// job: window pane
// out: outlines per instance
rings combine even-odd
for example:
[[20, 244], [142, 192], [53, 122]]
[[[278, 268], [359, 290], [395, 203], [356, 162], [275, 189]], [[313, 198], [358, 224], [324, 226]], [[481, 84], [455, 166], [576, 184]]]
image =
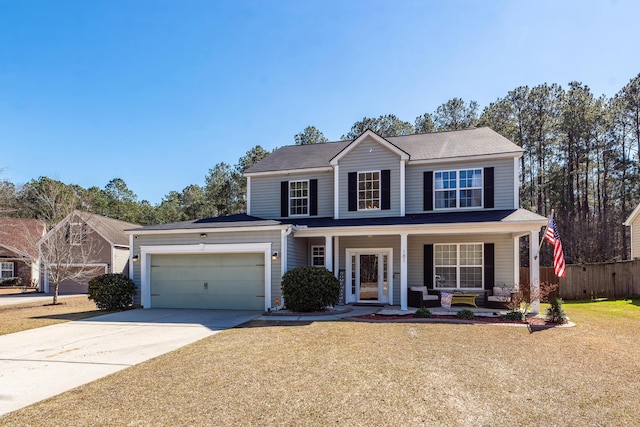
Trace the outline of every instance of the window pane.
[[380, 186], [379, 179], [379, 172], [366, 172], [362, 173], [358, 173], [358, 210], [379, 209], [380, 205], [380, 197], [379, 190]]
[[290, 199], [289, 203], [290, 207], [290, 215], [308, 215], [308, 181], [290, 181], [289, 186], [289, 191]]
[[460, 267], [460, 288], [482, 288], [482, 267]]
[[456, 288], [457, 286], [456, 267], [436, 267], [435, 270], [436, 275], [435, 280], [435, 288]]

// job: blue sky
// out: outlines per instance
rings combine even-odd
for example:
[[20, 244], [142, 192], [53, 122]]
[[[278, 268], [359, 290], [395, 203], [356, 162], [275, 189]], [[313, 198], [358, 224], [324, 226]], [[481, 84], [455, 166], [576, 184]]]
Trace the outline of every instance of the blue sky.
[[455, 97], [477, 101], [482, 108], [518, 86], [579, 81], [589, 86], [596, 95], [612, 96], [640, 72], [639, 27], [640, 3], [634, 0], [570, 1], [555, 0], [471, 1], [332, 1], [214, 1], [174, 0], [44, 1], [0, 0], [0, 169], [0, 177], [18, 185], [43, 175], [66, 182], [103, 188], [112, 178], [122, 178], [140, 198], [156, 204], [171, 190], [180, 191], [189, 184], [203, 185], [207, 171], [220, 161], [232, 164], [258, 143], [268, 150], [295, 142], [292, 137], [309, 125], [317, 126], [330, 140], [338, 140], [358, 120], [390, 113], [413, 123], [416, 118]]

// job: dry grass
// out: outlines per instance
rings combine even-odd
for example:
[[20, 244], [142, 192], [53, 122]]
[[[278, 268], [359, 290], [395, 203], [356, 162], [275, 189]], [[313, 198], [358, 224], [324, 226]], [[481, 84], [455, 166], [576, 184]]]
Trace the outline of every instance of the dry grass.
[[95, 304], [85, 296], [59, 299], [59, 304], [55, 305], [51, 305], [51, 301], [30, 303], [0, 307], [0, 335], [27, 330], [73, 320], [78, 320], [99, 315], [104, 313], [97, 310]]
[[637, 425], [639, 413], [640, 306], [625, 302], [565, 305], [568, 315], [579, 325], [574, 328], [559, 328], [531, 333], [527, 328], [490, 325], [413, 324], [345, 322], [278, 325], [255, 322], [243, 328], [229, 330], [150, 361], [0, 418], [0, 425], [116, 425], [121, 426], [174, 425], [474, 425], [478, 426], [511, 425], [528, 426]]

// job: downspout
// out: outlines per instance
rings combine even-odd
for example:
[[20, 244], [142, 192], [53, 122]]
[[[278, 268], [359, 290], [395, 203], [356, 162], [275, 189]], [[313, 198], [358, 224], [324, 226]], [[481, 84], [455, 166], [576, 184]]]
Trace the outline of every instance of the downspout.
[[[286, 229], [281, 230], [281, 276], [284, 275], [287, 261], [287, 237], [291, 234], [293, 230], [293, 226], [289, 225]], [[284, 298], [282, 295], [280, 298], [280, 303], [276, 306], [271, 308], [270, 311], [278, 311], [284, 309]]]

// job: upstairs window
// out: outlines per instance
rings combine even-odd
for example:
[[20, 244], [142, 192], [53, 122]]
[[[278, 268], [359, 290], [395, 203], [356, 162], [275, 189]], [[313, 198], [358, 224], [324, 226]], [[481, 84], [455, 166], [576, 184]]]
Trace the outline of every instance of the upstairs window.
[[373, 171], [371, 172], [358, 172], [358, 210], [380, 210], [380, 171]]
[[302, 181], [289, 181], [289, 215], [294, 216], [309, 215], [309, 180], [304, 180]]
[[482, 169], [466, 169], [464, 170], [438, 171], [434, 173], [434, 187], [435, 209], [449, 209], [482, 207]]
[[14, 263], [12, 262], [4, 262], [0, 263], [0, 279], [12, 278], [15, 277], [14, 274]]

